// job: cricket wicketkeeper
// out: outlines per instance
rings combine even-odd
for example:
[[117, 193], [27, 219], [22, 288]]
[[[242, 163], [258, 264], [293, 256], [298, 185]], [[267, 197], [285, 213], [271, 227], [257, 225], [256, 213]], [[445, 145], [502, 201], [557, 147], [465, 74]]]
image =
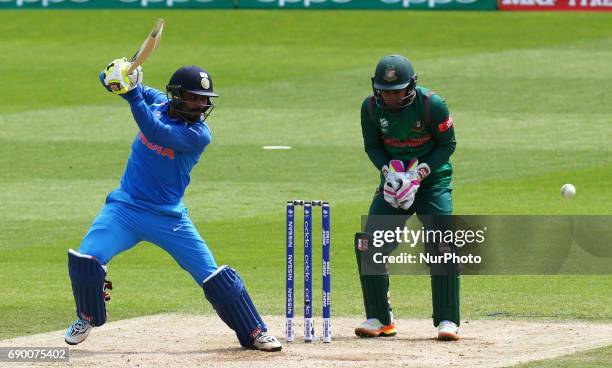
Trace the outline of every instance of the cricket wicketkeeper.
[[126, 74], [130, 64], [126, 59], [115, 59], [100, 73], [100, 80], [107, 90], [118, 94], [128, 103], [139, 130], [132, 144], [130, 156], [119, 186], [107, 196], [105, 204], [91, 226], [77, 251], [70, 249], [68, 253], [68, 266], [76, 307], [77, 320], [66, 331], [65, 342], [74, 346], [84, 341], [92, 328], [102, 326], [106, 321], [106, 303], [111, 285], [106, 279], [107, 264], [116, 255], [131, 248], [141, 241], [154, 243], [170, 254], [182, 268], [189, 272], [223, 321], [234, 331], [242, 347], [268, 351], [281, 351], [281, 343], [267, 332], [267, 328], [257, 311], [238, 273], [230, 267], [217, 265], [209, 248], [196, 229], [183, 203], [183, 196], [190, 181], [190, 173], [211, 140], [211, 132], [205, 120], [213, 108], [212, 98], [219, 96], [214, 92], [211, 77], [206, 71], [196, 66], [182, 67], [173, 74], [166, 88], [167, 93], [142, 85], [142, 71], [139, 66], [131, 75]]
[[[397, 333], [393, 320], [389, 299], [389, 277], [385, 270], [379, 274], [362, 274], [361, 254], [372, 248], [368, 241], [375, 230], [392, 230], [403, 225], [412, 214], [416, 214], [426, 230], [446, 230], [449, 226], [452, 209], [451, 165], [449, 159], [456, 146], [453, 123], [445, 102], [440, 96], [425, 88], [417, 86], [417, 77], [409, 60], [399, 55], [390, 55], [381, 59], [376, 68], [372, 81], [373, 94], [365, 99], [361, 107], [361, 124], [365, 149], [371, 161], [381, 173], [381, 180], [370, 207], [365, 232], [356, 234], [355, 245], [367, 320], [354, 330], [357, 336], [364, 337], [392, 336]], [[460, 319], [459, 290], [460, 279], [458, 266], [451, 264], [442, 272], [433, 272], [434, 267], [430, 264], [433, 313], [433, 323], [438, 329], [438, 338], [442, 340], [457, 340]], [[433, 255], [442, 255], [448, 252], [456, 252], [456, 248], [452, 243], [426, 243], [426, 251]], [[387, 246], [389, 252], [396, 247], [396, 243]], [[386, 215], [385, 220], [376, 219], [376, 215]]]

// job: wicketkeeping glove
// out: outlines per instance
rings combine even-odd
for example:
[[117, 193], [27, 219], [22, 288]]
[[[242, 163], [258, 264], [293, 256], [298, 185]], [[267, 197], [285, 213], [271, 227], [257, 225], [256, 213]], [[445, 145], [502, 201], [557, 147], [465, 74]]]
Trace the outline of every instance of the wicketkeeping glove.
[[397, 193], [397, 189], [401, 186], [400, 176], [404, 171], [404, 163], [400, 160], [391, 160], [389, 164], [382, 167], [382, 173], [385, 178], [385, 183], [383, 187], [383, 192], [384, 198], [392, 207], [398, 208], [399, 204], [396, 198]]
[[408, 210], [414, 202], [417, 192], [420, 187], [421, 182], [430, 172], [429, 166], [425, 163], [418, 164], [418, 159], [412, 159], [409, 163], [404, 173], [400, 174], [401, 185], [397, 191], [396, 199], [401, 209]]
[[142, 82], [143, 78], [142, 68], [139, 66], [128, 76], [127, 71], [131, 63], [125, 58], [119, 58], [121, 59], [116, 59], [109, 63], [104, 72], [104, 84], [108, 90], [116, 94], [123, 94], [137, 87], [137, 84]]

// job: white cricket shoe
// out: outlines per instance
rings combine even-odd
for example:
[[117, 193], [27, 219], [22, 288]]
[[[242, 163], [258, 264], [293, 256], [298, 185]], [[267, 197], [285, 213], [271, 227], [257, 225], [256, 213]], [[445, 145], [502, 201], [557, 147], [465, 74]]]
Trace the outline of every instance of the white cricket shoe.
[[279, 351], [283, 348], [280, 342], [276, 337], [272, 335], [267, 332], [260, 332], [255, 338], [253, 344], [253, 348], [259, 350], [269, 352], [274, 352]]
[[452, 321], [444, 320], [439, 323], [438, 328], [438, 340], [449, 341], [455, 341], [460, 339], [458, 332], [458, 328], [456, 324]]
[[76, 345], [84, 341], [93, 327], [90, 323], [82, 319], [78, 319], [70, 325], [65, 334], [65, 342], [70, 345]]

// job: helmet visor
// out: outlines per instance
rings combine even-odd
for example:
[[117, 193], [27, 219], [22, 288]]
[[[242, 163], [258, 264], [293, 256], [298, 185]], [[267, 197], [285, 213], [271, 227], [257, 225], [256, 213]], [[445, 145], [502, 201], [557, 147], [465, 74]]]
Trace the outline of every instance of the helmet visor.
[[407, 82], [399, 84], [391, 85], [387, 84], [383, 84], [375, 82], [373, 84], [374, 89], [381, 90], [398, 90], [405, 89], [410, 85], [412, 81]]
[[219, 95], [213, 92], [209, 91], [200, 90], [196, 90], [184, 89], [183, 91], [198, 95], [212, 97], [218, 97]]

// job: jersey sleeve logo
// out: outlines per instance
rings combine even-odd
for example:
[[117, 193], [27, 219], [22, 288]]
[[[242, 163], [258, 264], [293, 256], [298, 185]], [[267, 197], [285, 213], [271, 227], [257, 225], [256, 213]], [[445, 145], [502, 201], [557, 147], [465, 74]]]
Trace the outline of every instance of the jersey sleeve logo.
[[441, 134], [442, 133], [453, 127], [453, 121], [451, 117], [449, 116], [448, 118], [438, 125], [438, 130]]
[[420, 180], [422, 180], [428, 176], [431, 172], [429, 165], [425, 164], [423, 164], [418, 166], [417, 169], [417, 173]]

